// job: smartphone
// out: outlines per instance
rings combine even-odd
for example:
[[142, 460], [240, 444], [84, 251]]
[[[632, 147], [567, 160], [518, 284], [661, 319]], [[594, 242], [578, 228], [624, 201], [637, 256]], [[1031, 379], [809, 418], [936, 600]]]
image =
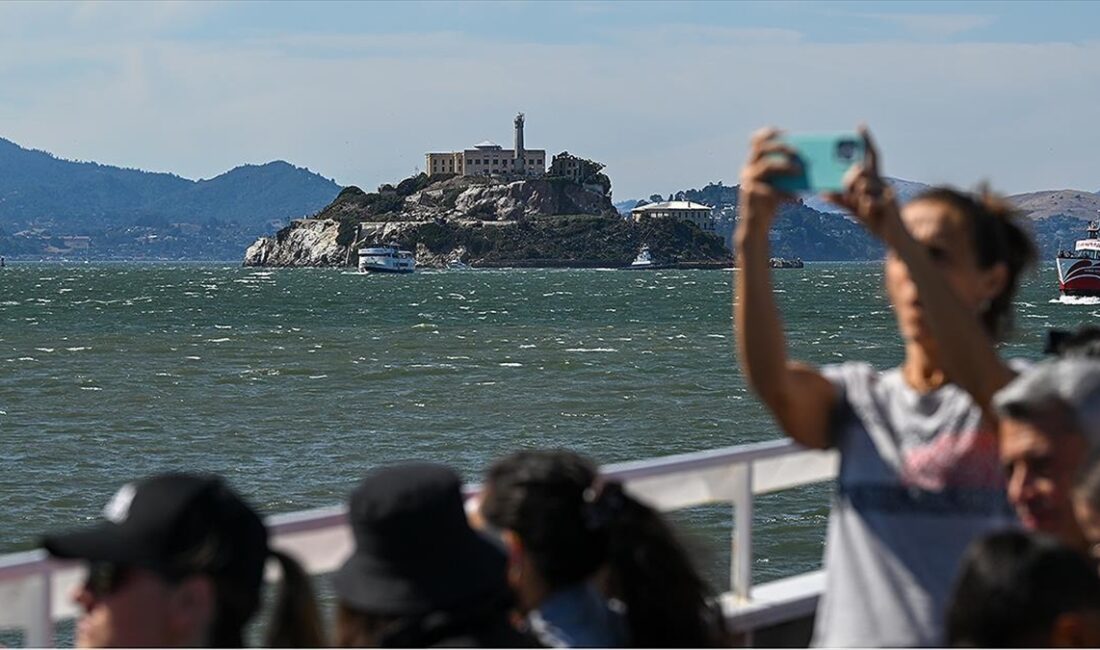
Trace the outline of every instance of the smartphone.
[[839, 192], [843, 190], [843, 179], [850, 168], [864, 160], [865, 148], [863, 139], [859, 134], [852, 132], [819, 134], [790, 134], [782, 136], [778, 140], [796, 151], [797, 160], [801, 166], [801, 172], [793, 175], [778, 175], [771, 178], [771, 184], [778, 189], [790, 192]]

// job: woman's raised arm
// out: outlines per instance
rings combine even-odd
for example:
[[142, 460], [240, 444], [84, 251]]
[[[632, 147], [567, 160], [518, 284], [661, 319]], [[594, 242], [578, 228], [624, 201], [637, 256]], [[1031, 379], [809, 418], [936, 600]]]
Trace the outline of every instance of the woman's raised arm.
[[735, 328], [742, 368], [750, 386], [767, 406], [788, 436], [807, 447], [824, 448], [831, 444], [828, 432], [829, 415], [836, 399], [836, 388], [812, 367], [788, 360], [784, 332], [772, 288], [768, 234], [783, 195], [766, 182], [771, 175], [789, 173], [795, 169], [789, 150], [776, 141], [777, 131], [768, 128], [753, 135], [749, 158], [742, 171], [739, 195], [739, 220], [736, 238], [738, 265], [734, 306]]
[[905, 265], [919, 295], [929, 330], [939, 349], [939, 362], [948, 379], [967, 391], [991, 421], [995, 421], [990, 407], [993, 394], [1008, 383], [1016, 375], [997, 353], [994, 339], [983, 325], [979, 317], [954, 291], [926, 248], [912, 236], [904, 224], [892, 189], [882, 180], [878, 170], [878, 156], [867, 129], [860, 128], [866, 144], [866, 158], [863, 164], [853, 169], [846, 183], [846, 193], [829, 197], [834, 202], [851, 211], [871, 232], [882, 240]]

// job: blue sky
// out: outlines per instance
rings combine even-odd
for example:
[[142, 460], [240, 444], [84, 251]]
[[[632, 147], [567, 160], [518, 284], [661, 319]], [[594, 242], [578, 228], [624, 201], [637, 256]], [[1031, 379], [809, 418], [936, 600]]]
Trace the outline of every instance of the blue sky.
[[394, 3], [64, 3], [0, 2], [0, 136], [65, 157], [208, 178], [242, 163], [284, 159], [344, 183], [370, 188], [414, 173], [427, 150], [455, 150], [486, 139], [510, 145], [512, 115], [527, 113], [527, 146], [574, 153], [606, 162], [618, 201], [720, 181], [734, 184], [750, 131], [767, 123], [795, 130], [836, 130], [867, 120], [883, 146], [887, 173], [905, 178], [970, 186], [986, 178], [1006, 193], [1061, 188], [1100, 190], [1100, 29], [1100, 3], [957, 2], [615, 3], [584, 2]]

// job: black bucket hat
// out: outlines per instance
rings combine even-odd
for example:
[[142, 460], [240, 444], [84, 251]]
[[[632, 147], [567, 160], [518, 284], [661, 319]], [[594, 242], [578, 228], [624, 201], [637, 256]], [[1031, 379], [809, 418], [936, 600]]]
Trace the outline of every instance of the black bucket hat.
[[334, 576], [335, 592], [344, 603], [357, 610], [382, 615], [407, 616], [432, 612], [464, 610], [507, 594], [506, 557], [503, 550], [470, 527], [464, 510], [460, 478], [444, 465], [417, 462], [392, 465], [371, 472], [351, 494], [349, 517], [356, 545], [353, 553]]
[[259, 516], [217, 476], [169, 472], [122, 486], [103, 510], [104, 521], [92, 527], [48, 536], [43, 539], [43, 545], [53, 556], [147, 568], [168, 576], [180, 577], [200, 573], [227, 579], [255, 593], [257, 601], [268, 551], [266, 530]]

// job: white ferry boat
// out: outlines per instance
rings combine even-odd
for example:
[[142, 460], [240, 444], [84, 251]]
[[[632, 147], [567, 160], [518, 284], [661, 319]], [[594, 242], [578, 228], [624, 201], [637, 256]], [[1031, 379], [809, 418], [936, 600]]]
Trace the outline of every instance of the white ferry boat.
[[657, 263], [653, 258], [648, 245], [643, 245], [638, 254], [631, 264], [627, 269], [634, 270], [659, 269], [665, 269], [670, 265]]
[[1100, 221], [1093, 221], [1088, 224], [1086, 238], [1076, 242], [1075, 251], [1060, 250], [1056, 258], [1060, 292], [1067, 296], [1100, 296], [1100, 239], [1097, 234], [1100, 229]]
[[358, 271], [363, 272], [412, 273], [415, 269], [415, 259], [412, 251], [400, 250], [393, 245], [362, 248], [358, 250]]

